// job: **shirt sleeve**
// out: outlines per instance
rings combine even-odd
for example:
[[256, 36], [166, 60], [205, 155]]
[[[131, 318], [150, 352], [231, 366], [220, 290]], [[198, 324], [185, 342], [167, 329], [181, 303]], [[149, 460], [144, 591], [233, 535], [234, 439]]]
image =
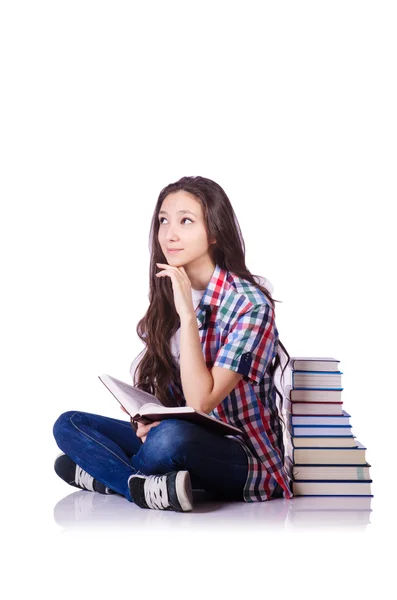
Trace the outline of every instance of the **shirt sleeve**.
[[278, 334], [274, 318], [274, 309], [268, 303], [251, 307], [246, 313], [238, 315], [229, 332], [224, 344], [219, 350], [213, 366], [224, 367], [242, 374], [253, 383], [259, 384], [264, 376], [269, 364], [275, 356]]

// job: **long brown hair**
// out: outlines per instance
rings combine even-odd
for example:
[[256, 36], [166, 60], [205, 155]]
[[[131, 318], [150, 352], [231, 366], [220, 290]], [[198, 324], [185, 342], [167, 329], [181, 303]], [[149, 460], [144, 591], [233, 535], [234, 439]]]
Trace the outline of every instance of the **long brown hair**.
[[[149, 308], [144, 316], [138, 323], [136, 330], [139, 337], [147, 347], [139, 354], [143, 356], [136, 369], [133, 378], [134, 386], [155, 395], [164, 406], [178, 406], [184, 404], [179, 370], [173, 360], [170, 345], [171, 338], [180, 326], [179, 316], [175, 308], [170, 277], [158, 278], [154, 274], [159, 271], [155, 263], [168, 263], [158, 240], [159, 222], [158, 214], [164, 200], [169, 193], [181, 190], [191, 193], [201, 203], [208, 239], [216, 238], [216, 243], [210, 245], [209, 251], [214, 263], [252, 284], [264, 294], [274, 309], [275, 303], [270, 292], [256, 280], [245, 264], [245, 243], [237, 219], [229, 199], [220, 185], [210, 179], [198, 176], [184, 177], [168, 185], [161, 190], [154, 210], [149, 237], [149, 245], [151, 253], [150, 272]], [[282, 352], [287, 360], [281, 372], [281, 382], [290, 357], [280, 340], [278, 339], [276, 356], [269, 368], [269, 373], [273, 380], [276, 369], [282, 366]], [[281, 407], [283, 395], [274, 383]]]

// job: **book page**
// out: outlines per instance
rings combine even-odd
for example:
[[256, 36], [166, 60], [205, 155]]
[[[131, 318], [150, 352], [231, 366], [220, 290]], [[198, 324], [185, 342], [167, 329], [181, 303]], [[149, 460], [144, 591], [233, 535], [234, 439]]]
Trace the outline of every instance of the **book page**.
[[158, 414], [159, 413], [180, 414], [185, 413], [200, 412], [195, 410], [191, 407], [187, 406], [181, 407], [166, 407], [152, 403], [145, 403], [142, 407], [141, 405], [139, 412], [143, 415], [148, 415], [152, 413]]
[[157, 408], [162, 405], [158, 399], [153, 395], [108, 375], [100, 375], [99, 378], [102, 382], [109, 390], [113, 395], [124, 407], [132, 416], [138, 412], [142, 406], [149, 403], [155, 405]]

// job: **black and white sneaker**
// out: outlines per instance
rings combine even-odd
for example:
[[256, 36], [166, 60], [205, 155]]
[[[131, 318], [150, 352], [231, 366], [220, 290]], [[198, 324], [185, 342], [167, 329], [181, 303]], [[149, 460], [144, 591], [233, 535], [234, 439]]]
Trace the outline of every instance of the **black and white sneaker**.
[[101, 482], [95, 479], [80, 467], [68, 456], [62, 453], [56, 459], [54, 465], [55, 471], [60, 478], [70, 485], [85, 490], [94, 491], [103, 494], [112, 494], [116, 493]]
[[161, 475], [155, 475], [147, 476], [139, 474], [131, 475], [128, 480], [128, 485], [133, 502], [142, 508], [148, 508], [160, 510], [171, 510], [179, 512], [191, 511], [193, 507], [193, 497], [189, 471], [176, 471]]

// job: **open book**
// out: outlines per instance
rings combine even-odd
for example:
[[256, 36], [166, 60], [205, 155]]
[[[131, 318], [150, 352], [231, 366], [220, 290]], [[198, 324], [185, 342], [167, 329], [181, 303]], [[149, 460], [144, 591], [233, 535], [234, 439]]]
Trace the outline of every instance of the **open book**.
[[241, 435], [242, 431], [238, 428], [232, 425], [228, 424], [205, 413], [188, 406], [180, 407], [164, 407], [155, 396], [106, 374], [98, 376], [101, 381], [128, 413], [134, 421], [146, 424], [156, 421], [160, 421], [165, 419], [176, 418], [193, 422], [221, 435]]

